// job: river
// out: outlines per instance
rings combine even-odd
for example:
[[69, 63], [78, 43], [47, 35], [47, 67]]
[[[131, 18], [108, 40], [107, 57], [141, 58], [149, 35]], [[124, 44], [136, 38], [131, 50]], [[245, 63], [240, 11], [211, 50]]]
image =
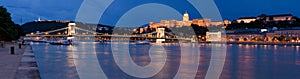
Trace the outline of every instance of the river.
[[[111, 47], [118, 46], [122, 46], [123, 43], [114, 44], [105, 44], [93, 42], [82, 42], [78, 45], [72, 46], [56, 45], [52, 45], [44, 43], [32, 43], [33, 49], [38, 66], [39, 72], [42, 79], [72, 79], [87, 78], [104, 77], [111, 79], [126, 79], [143, 78], [136, 75], [146, 75], [143, 73], [133, 75], [129, 74], [120, 67], [117, 63], [124, 64], [128, 64], [128, 60], [131, 59], [138, 65], [142, 67], [153, 64], [155, 67], [159, 68], [159, 64], [163, 62], [163, 65], [159, 72], [149, 77], [144, 78], [161, 79], [166, 79], [175, 78], [181, 65], [187, 66], [182, 71], [180, 78], [189, 78], [204, 79], [208, 73], [211, 61], [219, 59], [212, 57], [212, 46], [215, 44], [202, 43], [196, 44], [196, 43], [188, 45], [182, 44], [172, 43], [156, 45], [151, 44], [147, 45], [124, 44], [124, 46], [130, 47], [126, 50], [117, 49], [119, 54], [117, 56], [120, 60], [116, 62], [114, 58], [114, 54]], [[300, 79], [300, 51], [299, 53], [300, 46], [271, 45], [253, 45], [231, 44], [221, 44], [218, 48], [226, 48], [226, 57], [223, 65], [222, 69], [218, 77], [221, 79]], [[180, 60], [184, 55], [194, 51], [192, 50], [188, 50], [182, 51], [182, 48], [190, 48], [195, 47], [199, 49], [199, 60]], [[198, 61], [196, 72], [193, 72], [193, 67], [188, 67], [190, 62], [194, 62]], [[157, 49], [164, 48], [163, 52], [156, 49], [150, 46], [156, 46]], [[129, 52], [131, 57], [131, 58], [125, 57], [128, 55], [123, 53]], [[94, 68], [87, 71], [84, 71], [84, 68]], [[149, 50], [153, 50], [151, 54], [149, 54]], [[163, 56], [167, 56], [165, 62]], [[194, 78], [192, 74], [195, 74]], [[120, 48], [124, 47], [117, 47]]]

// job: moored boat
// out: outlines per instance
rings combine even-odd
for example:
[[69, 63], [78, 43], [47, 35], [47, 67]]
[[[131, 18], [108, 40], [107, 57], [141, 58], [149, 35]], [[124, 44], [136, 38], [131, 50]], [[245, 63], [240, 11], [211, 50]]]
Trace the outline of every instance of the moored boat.
[[150, 44], [150, 41], [148, 40], [144, 40], [140, 41], [135, 41], [135, 44], [142, 45], [146, 44]]
[[60, 40], [56, 41], [52, 41], [48, 43], [50, 44], [55, 45], [73, 45], [71, 41], [69, 40]]
[[78, 45], [78, 44], [74, 39], [76, 38], [72, 37], [67, 37], [67, 39], [65, 40], [59, 40], [53, 41], [49, 41], [48, 40], [49, 44], [56, 45]]

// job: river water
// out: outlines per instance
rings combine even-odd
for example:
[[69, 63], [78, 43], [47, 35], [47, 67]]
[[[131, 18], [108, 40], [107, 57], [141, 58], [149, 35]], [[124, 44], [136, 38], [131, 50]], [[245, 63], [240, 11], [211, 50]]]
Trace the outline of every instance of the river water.
[[[153, 62], [157, 64], [165, 62], [163, 66], [160, 71], [152, 76], [145, 78], [162, 79], [166, 79], [175, 78], [179, 70], [180, 64], [190, 64], [187, 62], [193, 62], [197, 60], [180, 60], [185, 55], [181, 53], [189, 53], [193, 50], [180, 51], [184, 48], [191, 48], [190, 46], [198, 48], [199, 57], [198, 66], [196, 70], [195, 76], [191, 75], [193, 70], [188, 67], [190, 65], [186, 65], [188, 69], [184, 69], [181, 78], [189, 78], [204, 79], [207, 75], [210, 66], [210, 62], [219, 58], [212, 58], [211, 48], [214, 44], [195, 44], [188, 45], [172, 43], [158, 45], [158, 47], [164, 48], [164, 53], [159, 53], [160, 51], [152, 51], [150, 58], [149, 54], [149, 50], [152, 50], [151, 46], [155, 46], [152, 44], [148, 45], [144, 45], [126, 44], [129, 48], [127, 50], [123, 50], [119, 49], [118, 58], [122, 60], [115, 62], [114, 55], [111, 47], [117, 46], [122, 46], [122, 42], [114, 45], [110, 44], [104, 44], [92, 42], [82, 42], [78, 45], [72, 46], [56, 45], [52, 45], [44, 43], [32, 43], [33, 49], [37, 62], [40, 75], [42, 79], [68, 79], [91, 78], [99, 77], [104, 76], [110, 79], [127, 79], [142, 78], [132, 75], [128, 74], [125, 70], [124, 72], [117, 63], [126, 64], [128, 59], [132, 59], [137, 65], [141, 66], [145, 66], [149, 65]], [[252, 45], [230, 44], [225, 45], [223, 43], [219, 48], [226, 48], [226, 57], [222, 68], [221, 73], [218, 77], [221, 79], [300, 79], [300, 46], [290, 46], [268, 45]], [[131, 57], [131, 58], [126, 57], [127, 54], [119, 53], [122, 52], [129, 52]], [[165, 54], [167, 56], [166, 61], [160, 61]], [[83, 68], [94, 68], [87, 71], [81, 70]], [[96, 73], [96, 76], [89, 76]], [[151, 60], [151, 58], [157, 59], [159, 60]], [[145, 73], [140, 73], [140, 75]]]

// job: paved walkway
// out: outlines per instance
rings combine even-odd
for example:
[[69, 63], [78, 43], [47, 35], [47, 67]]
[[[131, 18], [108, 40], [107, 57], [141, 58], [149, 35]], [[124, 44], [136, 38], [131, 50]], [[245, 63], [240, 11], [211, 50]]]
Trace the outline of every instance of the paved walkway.
[[35, 58], [35, 56], [32, 50], [32, 47], [31, 46], [27, 46], [25, 49], [25, 50], [23, 54], [23, 58], [22, 56], [21, 62], [18, 68], [18, 70], [15, 76], [15, 79], [41, 79], [39, 75], [39, 74], [36, 61]]
[[[22, 49], [19, 49], [17, 44], [7, 43], [5, 44], [5, 48], [0, 48], [0, 79], [14, 79], [16, 73], [22, 57], [23, 52], [24, 53], [25, 48], [23, 45]], [[10, 52], [10, 47], [13, 46], [15, 47], [15, 55], [11, 55]]]

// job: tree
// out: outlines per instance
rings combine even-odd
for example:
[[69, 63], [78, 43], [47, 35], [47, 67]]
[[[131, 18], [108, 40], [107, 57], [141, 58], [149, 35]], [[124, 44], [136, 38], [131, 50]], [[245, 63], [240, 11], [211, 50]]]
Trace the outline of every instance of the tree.
[[295, 18], [295, 22], [293, 22], [293, 26], [295, 27], [299, 27], [300, 25], [300, 19], [297, 17], [293, 17], [294, 20]]
[[4, 40], [8, 41], [10, 40], [14, 40], [18, 39], [21, 35], [25, 35], [21, 33], [24, 33], [21, 27], [20, 26], [20, 25], [15, 24], [11, 19], [10, 13], [7, 12], [7, 9], [2, 6], [0, 6], [0, 40]]
[[279, 38], [278, 36], [278, 40], [281, 41], [286, 41], [284, 36], [282, 34]]
[[245, 41], [248, 41], [248, 39], [246, 38], [242, 39]]

